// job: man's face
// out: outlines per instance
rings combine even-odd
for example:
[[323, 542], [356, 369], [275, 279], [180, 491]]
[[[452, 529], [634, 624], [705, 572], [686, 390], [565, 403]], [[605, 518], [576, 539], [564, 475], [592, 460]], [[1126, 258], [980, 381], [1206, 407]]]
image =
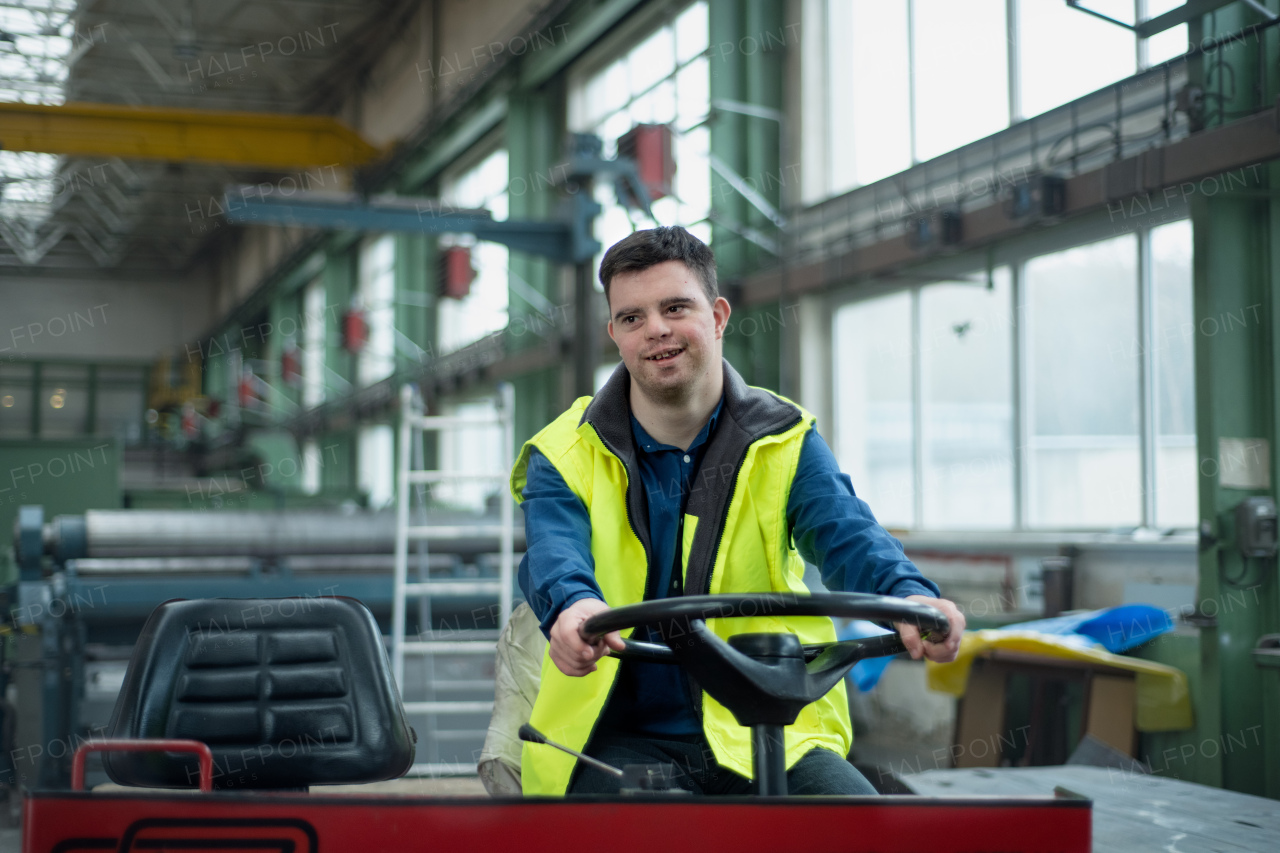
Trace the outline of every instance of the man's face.
[[616, 275], [610, 285], [611, 318], [608, 329], [633, 380], [650, 399], [663, 402], [677, 402], [689, 398], [702, 383], [710, 381], [711, 370], [721, 370], [721, 340], [731, 309], [724, 297], [710, 303], [698, 277], [682, 261], [668, 261], [641, 271]]

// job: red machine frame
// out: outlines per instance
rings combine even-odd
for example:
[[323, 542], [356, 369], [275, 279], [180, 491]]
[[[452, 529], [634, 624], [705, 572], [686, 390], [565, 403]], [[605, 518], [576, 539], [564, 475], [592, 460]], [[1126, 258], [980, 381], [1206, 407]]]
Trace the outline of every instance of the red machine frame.
[[[24, 853], [198, 851], [208, 853], [318, 853], [426, 850], [455, 851], [518, 849], [525, 853], [562, 853], [567, 843], [582, 850], [648, 853], [672, 845], [706, 851], [871, 851], [878, 853], [1090, 853], [1092, 802], [1073, 798], [928, 798], [905, 796], [850, 798], [687, 798], [647, 797], [500, 799], [252, 792], [172, 793], [158, 791], [94, 793], [75, 791], [29, 793], [24, 804]], [[202, 784], [213, 765], [206, 746], [197, 742], [100, 741], [82, 746], [74, 759], [73, 786], [82, 788], [86, 752], [122, 748], [196, 751], [200, 757]]]

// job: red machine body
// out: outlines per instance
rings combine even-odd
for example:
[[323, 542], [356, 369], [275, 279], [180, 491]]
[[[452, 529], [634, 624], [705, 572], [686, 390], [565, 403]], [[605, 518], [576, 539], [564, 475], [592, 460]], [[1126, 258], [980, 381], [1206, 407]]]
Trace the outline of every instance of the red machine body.
[[299, 853], [387, 853], [412, 850], [457, 851], [521, 850], [527, 853], [561, 853], [568, 839], [582, 849], [624, 853], [667, 849], [672, 843], [693, 850], [776, 851], [874, 851], [878, 853], [988, 853], [995, 850], [1017, 850], [1023, 853], [1089, 853], [1091, 842], [1091, 804], [1088, 800], [948, 799], [909, 797], [748, 799], [744, 798], [487, 799], [313, 795], [256, 791], [252, 793], [166, 794], [56, 792], [31, 794], [25, 802], [23, 853], [76, 853], [82, 851], [200, 850], [204, 853], [290, 850]]
[[[352, 756], [320, 744], [291, 763], [267, 761], [277, 753], [227, 752], [224, 743], [138, 736], [92, 741], [80, 746], [72, 761], [71, 790], [29, 792], [24, 802], [23, 853], [194, 851], [205, 853], [379, 853], [519, 850], [523, 853], [561, 853], [566, 846], [608, 853], [645, 853], [672, 848], [743, 853], [862, 851], [869, 853], [1091, 853], [1092, 801], [1079, 797], [934, 798], [907, 796], [829, 797], [697, 797], [658, 793], [636, 796], [552, 798], [444, 798], [350, 794], [304, 793], [309, 778], [388, 780], [404, 773], [412, 756], [404, 744], [383, 749], [362, 740]], [[287, 616], [275, 609], [261, 612], [245, 641], [227, 649], [282, 649], [267, 674], [298, 673], [297, 649], [309, 648], [307, 661], [342, 662], [355, 687], [350, 692], [388, 732], [407, 727], [372, 614], [353, 598], [322, 598], [315, 612]], [[134, 661], [162, 662], [176, 653], [172, 637], [185, 636], [208, 615], [255, 600], [166, 601], [151, 615]], [[84, 792], [85, 759], [89, 752], [124, 752], [126, 762], [104, 762], [111, 779], [140, 785], [191, 785], [198, 773], [200, 792], [134, 787], [100, 793]], [[115, 723], [123, 732], [137, 731], [137, 716], [170, 695], [126, 677]], [[215, 783], [215, 752], [225, 760], [259, 756], [248, 790]], [[226, 659], [221, 635], [216, 641], [203, 638], [183, 660], [203, 666]], [[345, 657], [325, 650], [321, 628], [342, 629]], [[370, 764], [327, 776], [317, 756], [331, 763], [350, 758]], [[358, 683], [354, 674], [371, 659], [382, 670]], [[172, 764], [175, 753], [195, 753], [196, 767], [184, 758]], [[246, 666], [244, 655], [230, 659], [237, 668]]]
[[[441, 798], [311, 794], [291, 792], [212, 792], [213, 758], [206, 744], [188, 740], [102, 740], [81, 746], [73, 760], [72, 791], [30, 793], [24, 803], [24, 853], [76, 853], [82, 851], [202, 850], [206, 853], [357, 851], [361, 853], [398, 853], [405, 850], [465, 851], [519, 849], [528, 853], [561, 853], [567, 838], [589, 850], [647, 853], [673, 845], [703, 850], [790, 851], [802, 842], [807, 850], [895, 853], [978, 853], [1015, 849], [1024, 853], [1090, 853], [1092, 803], [1085, 799], [868, 797], [816, 798], [698, 798], [674, 796], [571, 798]], [[83, 793], [85, 758], [90, 751], [189, 751], [199, 755], [199, 795], [153, 789], [97, 794]]]

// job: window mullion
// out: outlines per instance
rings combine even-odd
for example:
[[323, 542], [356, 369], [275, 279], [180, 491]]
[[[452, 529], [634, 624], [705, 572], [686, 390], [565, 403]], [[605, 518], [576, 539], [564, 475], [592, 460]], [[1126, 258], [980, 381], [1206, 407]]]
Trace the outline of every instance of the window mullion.
[[[1136, 72], [1140, 73], [1148, 67], [1149, 61], [1148, 41], [1135, 33], [1135, 66]], [[1141, 24], [1147, 17], [1147, 0], [1134, 0], [1134, 16], [1135, 24]]]
[[1029, 392], [1030, 372], [1027, 368], [1029, 312], [1025, 295], [1025, 265], [1022, 260], [1010, 266], [1012, 310], [1011, 336], [1010, 345], [1013, 349], [1012, 368], [1013, 422], [1012, 449], [1014, 528], [1020, 530], [1028, 527], [1028, 473], [1031, 466], [1026, 457], [1030, 449], [1030, 419], [1027, 409], [1032, 399]]
[[1154, 383], [1154, 295], [1152, 273], [1151, 233], [1149, 229], [1141, 229], [1138, 234], [1138, 326], [1139, 430], [1141, 477], [1141, 524], [1146, 527], [1154, 526], [1156, 518], [1156, 429]]
[[1013, 125], [1022, 119], [1021, 90], [1021, 76], [1019, 59], [1018, 0], [1006, 0], [1006, 28], [1009, 124]]
[[923, 376], [921, 302], [922, 288], [916, 286], [911, 293], [910, 313], [911, 357], [912, 442], [913, 476], [913, 526], [918, 529], [924, 527], [924, 493]]
[[907, 18], [906, 23], [907, 33], [908, 71], [908, 136], [910, 159], [913, 166], [919, 163], [917, 137], [916, 106], [916, 64], [915, 41], [915, 0], [907, 0]]

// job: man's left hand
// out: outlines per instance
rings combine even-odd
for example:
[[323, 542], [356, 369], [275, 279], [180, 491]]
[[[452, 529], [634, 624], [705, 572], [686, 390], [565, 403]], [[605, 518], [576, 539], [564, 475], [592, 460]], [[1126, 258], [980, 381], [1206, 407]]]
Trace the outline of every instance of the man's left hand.
[[966, 622], [964, 616], [952, 601], [919, 595], [910, 595], [905, 600], [917, 602], [931, 606], [940, 611], [946, 616], [950, 624], [950, 631], [946, 639], [938, 642], [932, 642], [928, 639], [922, 639], [918, 628], [908, 623], [896, 623], [895, 627], [912, 659], [918, 660], [922, 657], [940, 663], [952, 662], [957, 656]]

